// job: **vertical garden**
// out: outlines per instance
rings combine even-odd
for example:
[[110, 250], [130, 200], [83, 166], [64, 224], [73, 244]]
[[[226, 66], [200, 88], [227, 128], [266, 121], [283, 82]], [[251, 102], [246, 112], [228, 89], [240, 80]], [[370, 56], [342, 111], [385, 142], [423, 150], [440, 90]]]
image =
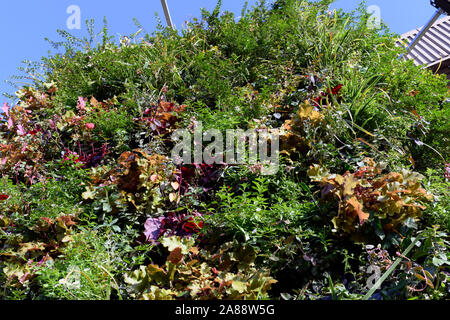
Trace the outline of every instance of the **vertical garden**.
[[[161, 26], [151, 34], [141, 30], [117, 43], [108, 34], [107, 21], [99, 34], [89, 22], [87, 38], [79, 39], [61, 31], [64, 42], [50, 42], [58, 52], [25, 67], [33, 83], [16, 91], [13, 104], [3, 103], [0, 143], [0, 299], [151, 299], [277, 299], [298, 300], [335, 299], [448, 299], [450, 290], [449, 255], [450, 208], [449, 179], [450, 97], [445, 76], [414, 66], [413, 62], [397, 59], [403, 50], [394, 44], [398, 37], [386, 28], [370, 29], [365, 8], [349, 13], [329, 10], [330, 1], [279, 0], [270, 5], [263, 1], [253, 8], [244, 7], [240, 18], [220, 10], [220, 1], [213, 12], [204, 11], [178, 32]], [[242, 164], [212, 163], [176, 164], [170, 155], [175, 144], [171, 135], [179, 128], [193, 133], [199, 126], [224, 133], [232, 129], [266, 131], [279, 136], [279, 169], [274, 175], [262, 174], [263, 163]]]

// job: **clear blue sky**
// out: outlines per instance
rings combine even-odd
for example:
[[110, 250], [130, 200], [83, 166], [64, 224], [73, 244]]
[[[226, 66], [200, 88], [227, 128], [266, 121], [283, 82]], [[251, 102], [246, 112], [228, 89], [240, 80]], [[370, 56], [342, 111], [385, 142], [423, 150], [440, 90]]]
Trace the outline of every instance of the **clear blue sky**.
[[[70, 5], [78, 5], [81, 10], [81, 18], [83, 22], [81, 30], [67, 30], [76, 35], [86, 35], [84, 21], [93, 17], [99, 29], [102, 25], [103, 16], [107, 17], [111, 35], [126, 35], [137, 31], [132, 19], [136, 17], [148, 32], [154, 31], [156, 24], [155, 11], [161, 18], [165, 22], [160, 0], [130, 0], [124, 1], [86, 0], [2, 0], [0, 3], [0, 33], [3, 44], [0, 51], [0, 93], [16, 91], [4, 81], [20, 73], [17, 69], [25, 59], [35, 61], [39, 60], [41, 56], [46, 55], [51, 46], [43, 39], [47, 37], [53, 40], [58, 40], [56, 29], [67, 29], [66, 22], [69, 16], [66, 11]], [[429, 3], [429, 0], [366, 0], [367, 6], [376, 5], [380, 7], [382, 20], [395, 32], [400, 34], [423, 25], [429, 20], [435, 10]], [[212, 10], [216, 4], [216, 0], [167, 0], [169, 5], [174, 23], [178, 28], [188, 19], [199, 16], [202, 7]], [[223, 0], [223, 10], [235, 11], [238, 17], [246, 0]], [[337, 8], [343, 8], [346, 12], [355, 9], [361, 1], [357, 0], [337, 0], [332, 7]], [[5, 97], [0, 96], [0, 103], [7, 101]], [[257, 0], [249, 0], [249, 5], [255, 4]]]

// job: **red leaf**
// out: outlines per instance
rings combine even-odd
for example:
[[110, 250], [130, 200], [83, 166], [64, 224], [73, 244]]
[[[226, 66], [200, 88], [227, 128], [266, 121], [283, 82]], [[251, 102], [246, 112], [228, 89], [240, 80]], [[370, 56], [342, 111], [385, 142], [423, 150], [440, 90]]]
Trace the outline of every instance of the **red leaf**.
[[183, 260], [182, 249], [179, 247], [177, 247], [171, 252], [167, 259], [167, 261], [169, 261], [174, 264], [178, 264]]

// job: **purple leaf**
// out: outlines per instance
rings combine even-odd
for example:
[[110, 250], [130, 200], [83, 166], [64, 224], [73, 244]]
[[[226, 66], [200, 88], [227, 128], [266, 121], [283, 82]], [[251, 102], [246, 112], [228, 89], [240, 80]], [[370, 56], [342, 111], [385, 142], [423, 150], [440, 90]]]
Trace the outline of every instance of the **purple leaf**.
[[86, 108], [86, 103], [88, 99], [80, 96], [78, 99], [77, 104], [77, 109], [80, 111], [84, 111]]
[[328, 194], [334, 189], [336, 188], [333, 185], [329, 184], [327, 186], [323, 188], [321, 192], [321, 196], [324, 197]]
[[145, 229], [144, 235], [146, 236], [146, 241], [152, 242], [156, 242], [161, 234], [161, 228], [162, 222], [164, 219], [164, 217], [160, 217], [156, 218], [148, 218], [144, 225]]
[[7, 124], [8, 122], [8, 129], [11, 129], [14, 125], [13, 121], [11, 117], [9, 117], [8, 120]]
[[2, 110], [4, 114], [8, 117], [9, 117], [9, 107], [7, 103], [5, 102], [2, 107]]
[[17, 134], [22, 135], [22, 136], [26, 134], [24, 127], [20, 124], [17, 126]]

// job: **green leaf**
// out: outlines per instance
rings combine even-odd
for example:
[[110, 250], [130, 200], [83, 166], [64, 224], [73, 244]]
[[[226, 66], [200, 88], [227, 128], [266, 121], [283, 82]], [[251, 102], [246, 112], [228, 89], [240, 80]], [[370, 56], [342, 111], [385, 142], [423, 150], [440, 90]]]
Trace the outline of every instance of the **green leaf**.
[[140, 266], [140, 268], [130, 273], [124, 275], [124, 282], [130, 285], [133, 290], [137, 293], [143, 291], [148, 284], [149, 283], [149, 279], [147, 274], [146, 269], [144, 266]]
[[177, 236], [174, 236], [170, 237], [161, 239], [161, 243], [164, 247], [168, 248], [169, 252], [171, 252], [177, 248], [181, 248], [182, 255], [183, 254], [188, 254], [190, 249], [194, 246], [194, 240], [191, 238], [185, 238], [181, 239], [181, 238]]
[[414, 218], [410, 217], [405, 220], [404, 225], [410, 229], [412, 229], [416, 230], [418, 227], [418, 226]]
[[157, 284], [164, 285], [167, 281], [168, 276], [164, 270], [158, 266], [156, 265], [150, 264], [152, 265], [147, 266], [147, 273], [151, 281], [155, 281]]
[[247, 287], [247, 283], [242, 281], [237, 280], [233, 280], [232, 283], [232, 288], [240, 293], [241, 293], [245, 292]]
[[448, 262], [442, 259], [435, 257], [432, 260], [433, 265], [434, 265], [438, 267], [443, 265], [444, 264], [448, 264]]
[[87, 189], [86, 187], [86, 191], [82, 193], [82, 198], [86, 200], [94, 200], [96, 192], [92, 189], [88, 187]]

